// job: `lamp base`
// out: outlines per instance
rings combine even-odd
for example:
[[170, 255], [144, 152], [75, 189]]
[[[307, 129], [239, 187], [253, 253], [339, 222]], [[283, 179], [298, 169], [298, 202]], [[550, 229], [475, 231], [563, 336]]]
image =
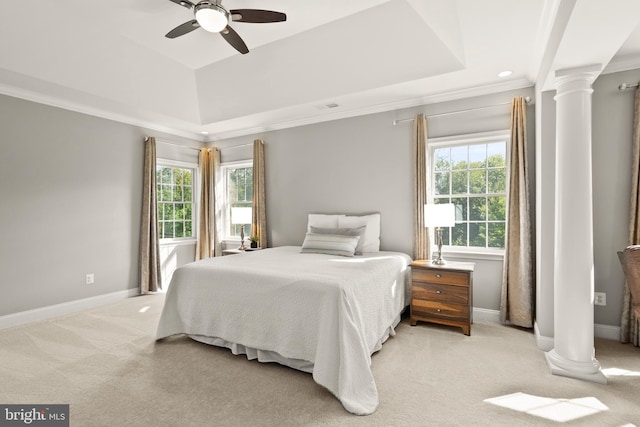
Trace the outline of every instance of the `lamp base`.
[[244, 243], [244, 225], [243, 223], [241, 230], [241, 244], [239, 248], [238, 249], [242, 251], [245, 251], [246, 249], [246, 247]]
[[443, 243], [442, 238], [442, 231], [443, 231], [441, 227], [436, 227], [436, 240], [438, 248], [438, 255], [437, 259], [432, 261], [432, 264], [437, 265], [445, 265], [446, 261], [442, 258], [442, 247]]

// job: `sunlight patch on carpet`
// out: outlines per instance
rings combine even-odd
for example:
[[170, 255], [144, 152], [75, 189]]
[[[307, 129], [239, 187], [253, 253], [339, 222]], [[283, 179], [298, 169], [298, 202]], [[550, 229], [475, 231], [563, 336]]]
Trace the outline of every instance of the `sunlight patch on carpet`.
[[626, 369], [612, 368], [608, 368], [606, 369], [602, 369], [601, 371], [604, 375], [608, 377], [611, 376], [640, 376], [640, 372], [625, 370]]
[[581, 418], [610, 409], [594, 397], [588, 397], [572, 399], [561, 399], [536, 396], [519, 392], [517, 393], [483, 400], [485, 402], [550, 420], [560, 422], [565, 422]]

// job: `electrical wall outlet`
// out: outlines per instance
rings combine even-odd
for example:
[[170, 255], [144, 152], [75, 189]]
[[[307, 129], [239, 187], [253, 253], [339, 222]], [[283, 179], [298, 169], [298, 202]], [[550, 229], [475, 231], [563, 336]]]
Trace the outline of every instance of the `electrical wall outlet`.
[[595, 292], [594, 297], [594, 303], [595, 305], [606, 306], [606, 293], [602, 292]]
[[85, 280], [87, 285], [93, 284], [95, 280], [94, 275], [93, 273], [88, 273], [90, 274], [86, 274], [86, 280]]

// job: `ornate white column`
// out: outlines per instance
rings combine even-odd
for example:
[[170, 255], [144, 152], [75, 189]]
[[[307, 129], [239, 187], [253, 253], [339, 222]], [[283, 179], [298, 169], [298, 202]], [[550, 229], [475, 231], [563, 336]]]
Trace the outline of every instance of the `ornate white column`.
[[556, 165], [555, 200], [554, 317], [554, 349], [546, 353], [546, 361], [553, 374], [604, 383], [608, 380], [600, 370], [600, 365], [594, 356], [594, 305], [593, 219], [592, 210], [591, 103], [592, 83], [602, 69], [600, 65], [584, 67], [556, 71]]

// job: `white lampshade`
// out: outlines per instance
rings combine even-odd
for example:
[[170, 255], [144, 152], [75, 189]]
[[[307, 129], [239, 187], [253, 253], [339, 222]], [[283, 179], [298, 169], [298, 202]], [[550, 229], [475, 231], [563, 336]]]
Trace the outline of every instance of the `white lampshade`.
[[232, 224], [252, 224], [252, 207], [231, 207], [231, 220]]
[[200, 26], [207, 31], [212, 32], [220, 32], [228, 25], [228, 15], [225, 9], [215, 4], [207, 2], [202, 2], [196, 7], [195, 14], [195, 18]]
[[450, 227], [455, 226], [455, 205], [451, 203], [446, 204], [424, 204], [424, 223], [425, 227]]

